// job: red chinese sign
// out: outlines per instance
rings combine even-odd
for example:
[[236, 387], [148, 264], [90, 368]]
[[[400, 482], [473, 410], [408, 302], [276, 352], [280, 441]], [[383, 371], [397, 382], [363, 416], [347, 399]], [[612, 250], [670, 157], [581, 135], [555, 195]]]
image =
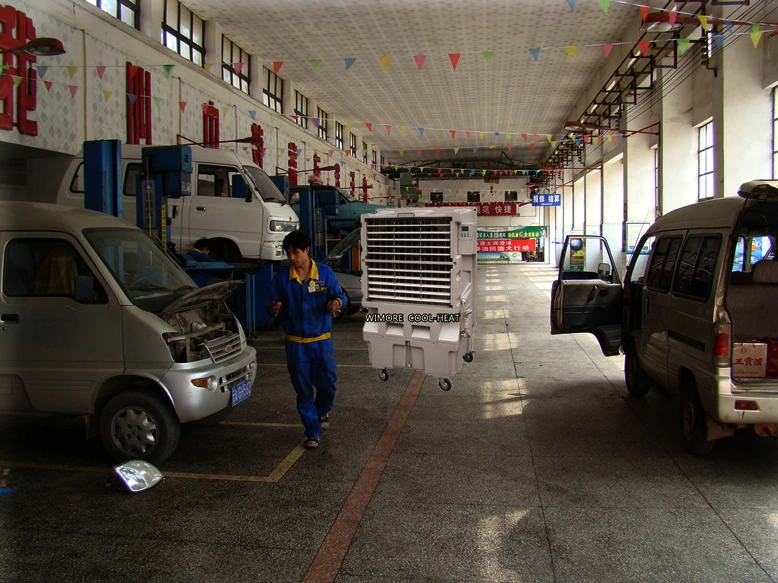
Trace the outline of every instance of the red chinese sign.
[[126, 112], [127, 130], [127, 144], [141, 144], [142, 138], [147, 146], [152, 144], [152, 126], [151, 103], [152, 98], [151, 85], [151, 74], [140, 67], [127, 62], [126, 66], [127, 108]]
[[202, 105], [203, 115], [203, 142], [206, 147], [219, 149], [220, 144], [220, 127], [219, 114], [218, 110], [215, 106], [213, 101], [209, 101], [207, 105], [205, 104]]
[[[38, 136], [38, 127], [37, 122], [28, 118], [28, 113], [36, 110], [37, 102], [37, 71], [31, 67], [36, 61], [36, 57], [25, 53], [19, 54], [4, 52], [2, 56], [2, 64], [0, 80], [0, 130], [12, 130], [16, 126], [21, 134]], [[0, 7], [0, 49], [9, 50], [36, 38], [36, 32], [32, 20], [24, 13], [10, 6]], [[17, 86], [14, 79], [21, 79]], [[17, 115], [14, 123], [14, 110]]]
[[477, 242], [477, 252], [534, 252], [536, 249], [536, 239], [515, 239], [493, 240], [482, 240], [480, 238]]
[[512, 202], [485, 202], [479, 203], [457, 202], [447, 202], [434, 204], [428, 203], [424, 206], [464, 207], [476, 207], [478, 216], [515, 216], [519, 204]]

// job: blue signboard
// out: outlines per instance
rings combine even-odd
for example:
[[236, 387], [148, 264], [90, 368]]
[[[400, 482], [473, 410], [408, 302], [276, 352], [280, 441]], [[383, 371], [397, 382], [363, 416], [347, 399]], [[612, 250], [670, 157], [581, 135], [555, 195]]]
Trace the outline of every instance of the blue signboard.
[[540, 193], [538, 194], [532, 194], [531, 196], [532, 206], [561, 206], [562, 195], [554, 193]]

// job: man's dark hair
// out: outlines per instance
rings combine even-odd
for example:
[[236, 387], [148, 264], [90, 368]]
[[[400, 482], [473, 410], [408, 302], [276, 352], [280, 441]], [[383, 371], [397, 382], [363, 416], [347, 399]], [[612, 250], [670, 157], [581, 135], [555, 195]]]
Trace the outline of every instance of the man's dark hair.
[[302, 250], [309, 249], [311, 244], [310, 237], [304, 232], [300, 230], [295, 230], [286, 235], [283, 241], [283, 249], [287, 252], [291, 249]]
[[195, 242], [193, 247], [196, 249], [200, 250], [209, 249], [209, 240], [206, 238], [200, 238]]

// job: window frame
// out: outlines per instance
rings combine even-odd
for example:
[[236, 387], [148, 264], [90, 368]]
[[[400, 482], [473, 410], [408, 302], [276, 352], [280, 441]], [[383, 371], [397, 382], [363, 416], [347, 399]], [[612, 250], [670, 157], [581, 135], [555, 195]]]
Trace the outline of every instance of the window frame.
[[[250, 85], [251, 55], [246, 51], [225, 35], [222, 35], [222, 80], [226, 82], [233, 87], [250, 96]], [[234, 63], [242, 63], [243, 66], [240, 72], [236, 71]], [[229, 61], [225, 56], [225, 42], [229, 51]], [[238, 53], [236, 58], [235, 51]]]
[[702, 200], [713, 198], [715, 193], [714, 182], [715, 178], [714, 137], [714, 128], [713, 121], [709, 121], [698, 128], [697, 160], [698, 170], [698, 200]]
[[319, 138], [325, 141], [328, 141], [328, 128], [329, 114], [321, 108], [319, 106], [317, 109], [318, 126], [317, 124], [317, 134]]
[[778, 172], [778, 85], [772, 89], [772, 144], [773, 148], [772, 161], [772, 178], [775, 179]]
[[309, 122], [309, 98], [296, 89], [295, 91], [295, 100], [294, 113], [297, 117], [295, 123], [304, 129], [308, 130]]
[[285, 80], [266, 67], [264, 69], [266, 73], [263, 84], [263, 104], [267, 107], [280, 114], [283, 114], [283, 101], [285, 85], [284, 81]]
[[[170, 50], [172, 50], [185, 59], [201, 67], [204, 66], [206, 53], [204, 44], [206, 21], [178, 0], [163, 0], [162, 44]], [[189, 18], [189, 37], [182, 31], [182, 8], [187, 11]], [[171, 3], [175, 3], [176, 22], [174, 26], [167, 21]], [[196, 24], [199, 28], [200, 44], [195, 40], [195, 35]], [[175, 41], [176, 49], [172, 48], [168, 43], [169, 38]], [[182, 46], [186, 47], [186, 51], [182, 53]]]
[[[105, 0], [85, 0], [90, 4], [112, 16], [118, 20], [132, 27], [137, 30], [140, 30], [140, 0], [112, 0], [110, 3]], [[107, 4], [114, 4], [115, 12], [109, 10]], [[125, 14], [132, 17], [132, 22], [129, 22], [124, 18]], [[126, 14], [124, 9], [126, 9]]]

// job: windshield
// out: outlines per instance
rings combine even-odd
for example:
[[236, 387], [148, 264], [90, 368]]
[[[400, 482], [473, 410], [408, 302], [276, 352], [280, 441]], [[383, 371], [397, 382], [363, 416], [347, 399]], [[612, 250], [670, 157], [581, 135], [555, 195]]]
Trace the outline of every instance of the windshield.
[[255, 187], [261, 195], [263, 201], [268, 202], [277, 202], [283, 204], [287, 202], [283, 195], [270, 178], [263, 170], [257, 167], [244, 165], [243, 167], [253, 182]]
[[84, 235], [130, 300], [138, 307], [154, 313], [159, 313], [173, 301], [197, 288], [195, 284], [182, 268], [166, 255], [143, 231], [134, 229], [95, 229], [84, 231]]

